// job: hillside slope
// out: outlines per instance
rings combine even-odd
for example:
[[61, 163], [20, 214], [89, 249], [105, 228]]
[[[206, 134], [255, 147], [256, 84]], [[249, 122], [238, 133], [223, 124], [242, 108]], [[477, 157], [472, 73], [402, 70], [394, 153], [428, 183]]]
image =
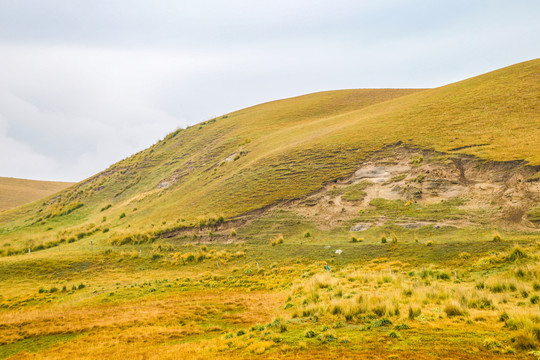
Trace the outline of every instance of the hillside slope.
[[445, 153], [473, 155], [485, 161], [521, 161], [530, 165], [540, 165], [538, 142], [540, 135], [538, 99], [540, 95], [540, 59], [512, 66], [453, 84], [430, 90], [398, 90], [392, 89], [331, 91], [276, 101], [241, 110], [170, 134], [153, 146], [114, 165], [105, 171], [39, 204], [19, 208], [0, 215], [3, 239], [18, 237], [51, 241], [67, 234], [79, 232], [85, 226], [107, 228], [113, 235], [125, 232], [143, 232], [174, 227], [189, 227], [222, 216], [228, 219], [285, 200], [300, 198], [320, 189], [331, 181], [351, 175], [373, 153], [391, 144], [434, 150]]
[[12, 208], [35, 201], [65, 189], [76, 183], [64, 182], [40, 181], [14, 178], [0, 177], [0, 211]]

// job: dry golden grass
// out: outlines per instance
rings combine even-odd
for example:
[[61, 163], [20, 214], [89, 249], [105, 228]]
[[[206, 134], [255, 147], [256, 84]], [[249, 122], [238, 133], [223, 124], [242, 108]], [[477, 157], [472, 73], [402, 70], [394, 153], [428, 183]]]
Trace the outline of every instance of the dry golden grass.
[[18, 206], [38, 200], [65, 189], [70, 186], [76, 184], [69, 182], [63, 182], [41, 181], [12, 178], [0, 177], [0, 211], [13, 208]]

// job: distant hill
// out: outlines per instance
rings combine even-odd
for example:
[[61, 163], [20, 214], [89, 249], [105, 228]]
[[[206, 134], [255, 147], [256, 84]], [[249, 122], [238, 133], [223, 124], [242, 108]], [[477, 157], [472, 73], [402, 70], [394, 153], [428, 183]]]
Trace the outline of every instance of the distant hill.
[[4, 177], [0, 177], [0, 211], [12, 208], [35, 201], [60, 191], [74, 184], [70, 182], [63, 182], [41, 181]]

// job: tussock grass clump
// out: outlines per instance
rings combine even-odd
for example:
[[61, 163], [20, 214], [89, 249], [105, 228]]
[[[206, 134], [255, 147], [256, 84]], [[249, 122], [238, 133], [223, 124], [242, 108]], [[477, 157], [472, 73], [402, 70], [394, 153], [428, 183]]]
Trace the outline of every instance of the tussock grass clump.
[[111, 244], [116, 246], [129, 245], [134, 245], [141, 244], [152, 243], [157, 239], [153, 233], [143, 233], [141, 234], [132, 234], [121, 236], [114, 237], [111, 241]]
[[454, 302], [450, 302], [445, 305], [444, 311], [447, 315], [449, 317], [460, 316], [464, 316], [468, 314], [467, 310], [462, 307], [459, 303]]
[[517, 261], [518, 260], [524, 259], [528, 257], [527, 253], [523, 250], [519, 248], [516, 248], [512, 250], [512, 251], [506, 258], [506, 260], [513, 262]]
[[482, 297], [480, 298], [473, 298], [468, 301], [468, 305], [470, 308], [479, 309], [494, 310], [496, 309], [491, 299], [490, 299], [486, 297]]
[[514, 345], [517, 349], [524, 350], [532, 350], [537, 348], [537, 340], [535, 336], [531, 333], [527, 332], [520, 332], [515, 338]]
[[493, 338], [489, 337], [489, 338], [484, 339], [483, 344], [484, 348], [493, 352], [496, 353], [502, 354], [513, 353], [513, 350], [501, 344], [500, 342]]
[[394, 328], [397, 330], [406, 330], [410, 329], [410, 326], [408, 324], [404, 323], [399, 323], [401, 324], [397, 324]]
[[279, 244], [283, 244], [284, 243], [284, 239], [282, 235], [279, 235], [278, 237], [271, 240], [270, 242], [271, 246], [275, 246]]

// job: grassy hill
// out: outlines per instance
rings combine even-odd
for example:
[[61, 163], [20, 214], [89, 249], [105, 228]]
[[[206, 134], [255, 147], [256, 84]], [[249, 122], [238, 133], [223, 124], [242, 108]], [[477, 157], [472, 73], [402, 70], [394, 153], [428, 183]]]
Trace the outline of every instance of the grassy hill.
[[[125, 230], [127, 225], [146, 231], [159, 224], [180, 221], [186, 225], [221, 216], [230, 218], [282, 200], [301, 197], [321, 188], [324, 184], [352, 173], [367, 156], [387, 145], [401, 142], [408, 145], [448, 152], [471, 154], [483, 159], [501, 161], [522, 160], [534, 165], [540, 164], [540, 154], [537, 150], [538, 126], [539, 60], [533, 60], [439, 88], [427, 90], [353, 90], [325, 92], [272, 102], [241, 110], [170, 134], [153, 146], [120, 162], [103, 172], [40, 204], [25, 207], [0, 215], [0, 224], [8, 224], [14, 237], [29, 230], [34, 234], [50, 227], [64, 230], [68, 225], [101, 222], [102, 216], [107, 215], [106, 225], [111, 229]], [[70, 208], [84, 205], [70, 216]], [[110, 209], [104, 214], [99, 210], [109, 205]]]
[[74, 184], [75, 183], [63, 182], [41, 181], [12, 178], [0, 177], [0, 211], [12, 208], [35, 201], [60, 191]]
[[529, 358], [529, 352], [540, 348], [540, 270], [536, 262], [540, 254], [537, 244], [540, 206], [540, 115], [540, 60], [536, 59], [435, 89], [368, 89], [329, 91], [270, 102], [227, 114], [169, 134], [151, 147], [117, 163], [99, 174], [42, 200], [0, 212], [0, 359], [15, 355], [19, 358], [107, 357], [176, 358], [328, 358], [330, 354], [348, 358], [369, 357], [400, 358]]

